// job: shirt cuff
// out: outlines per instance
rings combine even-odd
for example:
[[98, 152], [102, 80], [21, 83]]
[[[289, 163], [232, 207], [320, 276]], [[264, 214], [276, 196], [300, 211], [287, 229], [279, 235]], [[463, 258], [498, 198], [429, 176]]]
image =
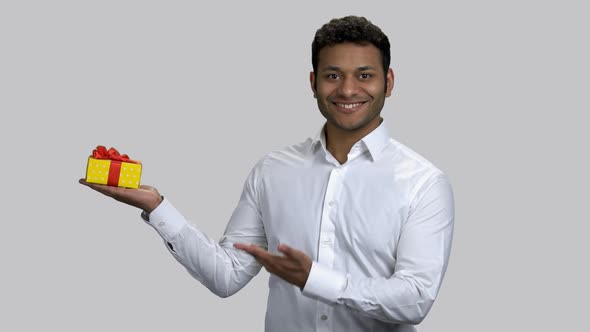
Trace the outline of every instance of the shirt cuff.
[[336, 303], [347, 285], [347, 279], [345, 275], [327, 268], [314, 261], [311, 268], [309, 276], [303, 289], [302, 294], [308, 297], [314, 298], [332, 303]]
[[151, 213], [142, 212], [141, 217], [159, 233], [165, 241], [169, 241], [175, 237], [187, 223], [185, 217], [164, 197], [162, 201]]

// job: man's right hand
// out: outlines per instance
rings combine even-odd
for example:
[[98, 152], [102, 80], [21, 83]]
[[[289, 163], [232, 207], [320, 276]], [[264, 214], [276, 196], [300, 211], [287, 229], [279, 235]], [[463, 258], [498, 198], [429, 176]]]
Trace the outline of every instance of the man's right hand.
[[89, 187], [99, 192], [116, 200], [141, 209], [149, 213], [150, 213], [161, 203], [162, 199], [160, 194], [157, 189], [151, 186], [142, 185], [137, 189], [133, 189], [89, 183], [84, 179], [80, 179], [78, 183]]

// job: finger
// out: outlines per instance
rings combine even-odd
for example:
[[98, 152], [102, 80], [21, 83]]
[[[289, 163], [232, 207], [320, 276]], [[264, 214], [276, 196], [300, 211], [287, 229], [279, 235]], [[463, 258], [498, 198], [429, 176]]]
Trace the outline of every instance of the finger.
[[285, 244], [279, 244], [278, 249], [278, 250], [286, 256], [290, 258], [298, 259], [301, 255], [303, 253]]
[[153, 186], [145, 185], [140, 185], [138, 188], [138, 189], [143, 190], [154, 192], [159, 195], [160, 195], [159, 191], [154, 187]]
[[93, 183], [88, 182], [84, 179], [79, 179], [79, 183], [83, 185], [87, 186], [96, 190], [101, 188], [102, 187], [108, 187], [105, 185], [101, 185]]
[[241, 243], [234, 243], [234, 248], [242, 250], [246, 250], [250, 245], [245, 244]]
[[276, 260], [281, 258], [281, 256], [271, 254], [263, 248], [255, 245], [250, 245], [239, 243], [235, 243], [234, 246], [235, 248], [246, 251], [253, 256], [262, 264], [266, 266], [270, 264], [274, 264]]
[[120, 197], [121, 195], [125, 190], [125, 188], [96, 184], [80, 180], [79, 182], [82, 184], [87, 186], [94, 190], [99, 192], [107, 196], [112, 197]]
[[267, 271], [272, 273], [273, 269], [273, 264], [268, 257], [264, 255], [264, 250], [254, 245], [250, 245], [239, 243], [235, 243], [234, 246], [236, 248], [244, 251], [253, 256], [257, 262], [264, 266]]
[[243, 250], [252, 255], [255, 255], [257, 252], [257, 247], [253, 245], [240, 243], [235, 243], [234, 246], [237, 249]]
[[238, 249], [243, 250], [255, 256], [264, 255], [264, 253], [268, 253], [264, 249], [258, 246], [249, 244], [236, 243], [235, 242], [234, 247]]

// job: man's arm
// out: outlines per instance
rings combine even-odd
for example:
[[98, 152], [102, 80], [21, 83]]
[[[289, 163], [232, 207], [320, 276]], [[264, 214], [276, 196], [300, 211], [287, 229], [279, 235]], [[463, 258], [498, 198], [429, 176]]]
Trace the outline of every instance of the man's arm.
[[454, 218], [454, 204], [451, 186], [445, 177], [439, 177], [428, 182], [414, 199], [409, 216], [403, 227], [399, 240], [394, 275], [370, 278], [333, 270], [314, 262], [307, 274], [301, 277], [311, 259], [301, 252], [287, 247], [292, 253], [287, 253], [283, 244], [283, 256], [273, 255], [261, 249], [256, 249], [251, 246], [237, 245], [254, 256], [272, 273], [302, 288], [304, 295], [335, 305], [343, 305], [363, 314], [379, 320], [401, 324], [418, 324], [423, 320], [434, 302], [446, 270], [451, 246]]
[[143, 185], [139, 190], [89, 184], [82, 180], [79, 182], [124, 203], [137, 207], [145, 211], [142, 215], [145, 221], [156, 230], [164, 240], [169, 251], [187, 270], [194, 277], [218, 296], [225, 297], [232, 295], [248, 283], [250, 279], [260, 271], [261, 265], [250, 255], [233, 247], [234, 242], [250, 242], [266, 249], [266, 238], [258, 205], [257, 184], [259, 180], [261, 163], [259, 163], [248, 176], [239, 202], [227, 226], [223, 237], [218, 243], [191, 225], [187, 220], [166, 198], [162, 198], [155, 188]]

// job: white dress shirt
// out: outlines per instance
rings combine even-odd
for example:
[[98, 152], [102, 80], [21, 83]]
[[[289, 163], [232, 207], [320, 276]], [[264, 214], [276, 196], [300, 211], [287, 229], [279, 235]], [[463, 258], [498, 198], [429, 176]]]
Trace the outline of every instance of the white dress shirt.
[[277, 245], [283, 243], [302, 251], [314, 260], [309, 277], [303, 290], [273, 275], [269, 278], [269, 294], [266, 317], [266, 331], [296, 332], [311, 331], [415, 331], [414, 325], [422, 321], [434, 302], [446, 269], [451, 246], [454, 217], [454, 207], [452, 189], [446, 176], [432, 164], [405, 146], [390, 137], [384, 124], [379, 127], [355, 144], [349, 153], [347, 162], [341, 165], [327, 149], [323, 130], [301, 143], [268, 154], [256, 164], [246, 180], [240, 200], [228, 223], [223, 237], [218, 243], [198, 230], [166, 199], [150, 214], [148, 223], [154, 227], [163, 238], [169, 251], [187, 270], [190, 274], [218, 296], [230, 296], [246, 285], [261, 269], [261, 265], [250, 255], [233, 247], [236, 242], [259, 245], [278, 255]]

